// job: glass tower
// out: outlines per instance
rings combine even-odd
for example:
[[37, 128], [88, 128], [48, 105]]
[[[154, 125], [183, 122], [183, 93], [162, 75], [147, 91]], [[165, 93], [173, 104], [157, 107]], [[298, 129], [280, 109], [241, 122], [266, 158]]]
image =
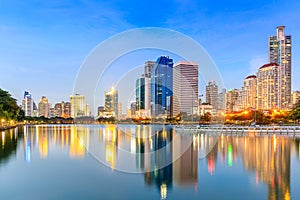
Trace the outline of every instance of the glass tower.
[[155, 117], [159, 115], [170, 115], [171, 109], [171, 97], [173, 94], [173, 60], [166, 56], [162, 56], [157, 59], [157, 60], [152, 70], [151, 75], [151, 113], [153, 117]]

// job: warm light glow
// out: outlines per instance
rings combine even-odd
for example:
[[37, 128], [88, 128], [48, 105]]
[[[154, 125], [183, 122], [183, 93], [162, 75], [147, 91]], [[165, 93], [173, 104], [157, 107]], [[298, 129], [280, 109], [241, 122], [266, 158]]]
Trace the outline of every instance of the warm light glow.
[[4, 150], [5, 138], [5, 132], [2, 132], [2, 147]]
[[231, 167], [232, 165], [232, 146], [230, 143], [228, 146], [228, 166]]
[[161, 192], [160, 190], [161, 194], [161, 199], [166, 199], [167, 197], [167, 186], [164, 182], [160, 187]]

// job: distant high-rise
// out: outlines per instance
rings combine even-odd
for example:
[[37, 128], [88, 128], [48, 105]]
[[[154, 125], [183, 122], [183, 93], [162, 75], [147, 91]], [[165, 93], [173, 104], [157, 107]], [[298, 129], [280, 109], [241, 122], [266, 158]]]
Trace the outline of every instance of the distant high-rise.
[[24, 110], [25, 114], [25, 116], [33, 116], [34, 112], [33, 114], [33, 106], [34, 102], [30, 93], [31, 92], [25, 91], [24, 93], [24, 97], [22, 101], [22, 109]]
[[180, 112], [185, 112], [189, 115], [197, 113], [198, 103], [198, 64], [196, 63], [189, 62], [185, 61], [181, 61], [175, 64], [174, 63], [173, 74], [173, 107], [172, 112], [173, 110], [173, 116], [177, 116]]
[[237, 111], [240, 111], [241, 97], [241, 90], [235, 89], [231, 89], [226, 92], [226, 112], [229, 113]]
[[136, 80], [136, 109], [139, 110], [145, 110], [145, 97], [146, 99], [145, 92], [145, 78], [143, 74], [141, 77]]
[[38, 105], [38, 115], [47, 118], [49, 117], [49, 113], [50, 109], [49, 111], [50, 108], [48, 100], [46, 96], [42, 96], [42, 97]]
[[244, 84], [243, 89], [245, 97], [243, 99], [244, 108], [246, 109], [251, 108], [256, 108], [256, 101], [257, 77], [254, 75], [249, 75], [251, 76], [247, 76], [244, 80]]
[[112, 87], [110, 91], [106, 92], [105, 93], [105, 111], [113, 113], [112, 114], [112, 116], [117, 117], [118, 117], [118, 91], [113, 88], [115, 87]]
[[144, 71], [145, 87], [145, 95], [144, 99], [145, 109], [145, 115], [150, 116], [151, 116], [151, 84], [151, 73], [153, 68], [155, 64], [155, 61], [147, 61], [144, 66]]
[[226, 90], [224, 87], [222, 90], [218, 95], [218, 111], [220, 114], [223, 113], [223, 115], [226, 109]]
[[151, 113], [153, 117], [157, 117], [159, 115], [170, 115], [171, 109], [171, 97], [173, 94], [173, 60], [168, 57], [164, 56], [160, 56], [157, 60], [152, 70], [151, 75]]
[[71, 117], [74, 118], [87, 116], [86, 104], [86, 100], [84, 95], [76, 94], [71, 96], [70, 95], [71, 112]]
[[279, 82], [278, 78], [279, 79], [278, 75], [280, 66], [276, 63], [270, 63], [264, 65], [260, 67], [257, 73], [257, 109], [267, 110], [270, 109], [275, 109], [273, 108], [280, 109], [281, 107], [281, 103], [278, 90], [280, 89], [278, 88]]
[[212, 81], [209, 81], [207, 86], [206, 87], [206, 103], [210, 103], [208, 104], [212, 105], [212, 110], [213, 114], [216, 114], [218, 107], [218, 87], [215, 81], [211, 80]]
[[278, 108], [288, 108], [291, 104], [291, 36], [289, 35], [285, 35], [284, 30], [285, 30], [285, 26], [278, 26], [276, 30], [276, 36], [270, 36], [269, 39], [269, 63], [277, 63], [278, 65], [278, 75], [277, 73], [278, 78], [278, 82], [277, 89], [275, 89], [278, 94]]
[[295, 91], [293, 92], [292, 93], [292, 103], [293, 105], [299, 102], [300, 100], [300, 91]]

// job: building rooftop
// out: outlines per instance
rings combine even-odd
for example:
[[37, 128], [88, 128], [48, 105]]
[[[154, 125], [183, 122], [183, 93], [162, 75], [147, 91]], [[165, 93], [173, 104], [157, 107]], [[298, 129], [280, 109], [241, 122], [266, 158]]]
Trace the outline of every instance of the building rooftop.
[[246, 79], [257, 78], [257, 76], [255, 75], [250, 75], [245, 78]]
[[280, 66], [276, 63], [267, 63], [269, 64], [265, 64], [258, 69], [261, 69], [274, 66]]

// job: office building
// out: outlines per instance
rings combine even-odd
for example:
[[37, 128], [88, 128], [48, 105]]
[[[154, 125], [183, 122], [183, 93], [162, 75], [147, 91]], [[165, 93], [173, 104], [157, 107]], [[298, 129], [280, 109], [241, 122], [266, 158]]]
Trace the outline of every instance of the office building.
[[292, 104], [294, 105], [300, 101], [300, 91], [296, 91], [292, 92]]
[[118, 91], [113, 88], [115, 87], [112, 87], [110, 91], [106, 92], [105, 93], [105, 111], [110, 112], [111, 112], [112, 116], [117, 117], [118, 117]]
[[277, 81], [278, 85], [276, 85], [276, 95], [278, 99], [277, 107], [280, 109], [286, 109], [290, 107], [292, 98], [291, 97], [291, 41], [291, 35], [285, 35], [285, 26], [278, 26], [276, 30], [276, 36], [269, 36], [269, 63], [274, 63], [278, 64], [277, 69], [278, 70], [277, 75], [278, 76]]
[[74, 118], [83, 117], [87, 116], [86, 104], [86, 100], [84, 95], [76, 94], [71, 96], [70, 95], [71, 112], [71, 117]]
[[145, 78], [143, 74], [141, 77], [136, 80], [136, 104], [137, 108], [135, 108], [139, 111], [140, 110], [144, 110], [145, 108], [145, 97], [146, 99], [145, 92]]
[[241, 97], [240, 97], [241, 95], [240, 90], [236, 89], [231, 89], [226, 92], [226, 113], [230, 113], [234, 112], [239, 111], [239, 102]]
[[216, 114], [217, 113], [218, 105], [218, 87], [215, 81], [211, 80], [212, 81], [209, 81], [207, 86], [206, 87], [206, 103], [210, 104], [211, 106], [212, 104], [212, 114]]
[[34, 111], [33, 107], [34, 101], [33, 101], [31, 93], [27, 91], [24, 92], [24, 97], [22, 101], [22, 108], [25, 113], [25, 116], [34, 116], [33, 109]]
[[181, 61], [175, 64], [174, 63], [173, 72], [173, 105], [172, 114], [175, 118], [179, 113], [184, 112], [188, 114], [189, 115], [193, 114], [197, 114], [198, 106], [198, 64], [196, 63], [185, 61]]
[[252, 108], [252, 109], [256, 108], [256, 99], [257, 79], [256, 75], [249, 75], [251, 76], [247, 76], [244, 80], [244, 85], [242, 89], [244, 92], [243, 104], [245, 109]]
[[171, 98], [170, 98], [173, 94], [173, 60], [166, 56], [162, 56], [157, 59], [157, 60], [152, 70], [151, 75], [151, 113], [153, 117], [162, 116], [160, 117], [166, 116], [171, 114]]
[[278, 85], [280, 85], [278, 75], [280, 66], [276, 63], [270, 63], [264, 65], [260, 67], [257, 73], [257, 109], [265, 110], [274, 109], [281, 109], [280, 92], [278, 91], [279, 89]]
[[49, 117], [49, 113], [50, 109], [49, 111], [50, 108], [48, 100], [46, 96], [42, 96], [42, 97], [38, 105], [38, 115], [47, 118]]

